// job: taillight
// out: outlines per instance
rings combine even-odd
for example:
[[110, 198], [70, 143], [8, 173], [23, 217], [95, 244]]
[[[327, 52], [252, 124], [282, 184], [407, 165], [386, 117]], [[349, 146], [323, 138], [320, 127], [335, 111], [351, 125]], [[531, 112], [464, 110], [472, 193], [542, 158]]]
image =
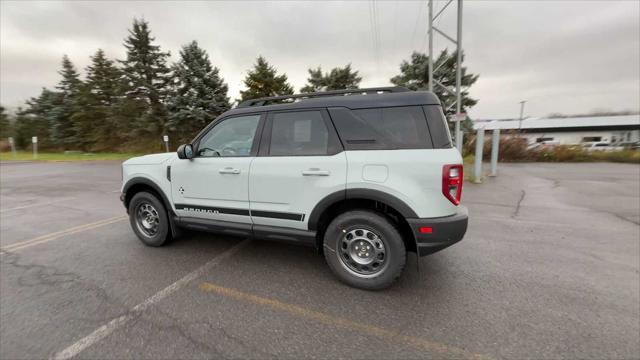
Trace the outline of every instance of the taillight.
[[459, 205], [461, 197], [462, 192], [463, 178], [463, 169], [462, 165], [458, 164], [452, 164], [443, 166], [442, 183], [442, 191], [444, 196], [455, 205]]

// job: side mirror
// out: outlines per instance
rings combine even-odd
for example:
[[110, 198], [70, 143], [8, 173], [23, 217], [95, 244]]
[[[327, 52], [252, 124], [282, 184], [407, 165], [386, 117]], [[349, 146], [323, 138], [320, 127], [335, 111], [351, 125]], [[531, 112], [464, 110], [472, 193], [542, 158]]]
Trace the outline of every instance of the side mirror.
[[179, 146], [177, 150], [177, 154], [179, 159], [192, 159], [194, 156], [193, 148], [191, 144], [184, 144]]

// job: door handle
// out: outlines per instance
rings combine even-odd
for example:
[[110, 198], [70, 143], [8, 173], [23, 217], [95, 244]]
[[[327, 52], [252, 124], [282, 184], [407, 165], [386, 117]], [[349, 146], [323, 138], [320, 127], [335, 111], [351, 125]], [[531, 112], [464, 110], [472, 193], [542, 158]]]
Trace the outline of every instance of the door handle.
[[219, 173], [222, 174], [240, 174], [240, 169], [228, 167], [220, 169], [219, 168]]
[[302, 171], [302, 175], [305, 176], [328, 176], [330, 175], [330, 171], [326, 170], [322, 170], [317, 168], [310, 168], [310, 169]]

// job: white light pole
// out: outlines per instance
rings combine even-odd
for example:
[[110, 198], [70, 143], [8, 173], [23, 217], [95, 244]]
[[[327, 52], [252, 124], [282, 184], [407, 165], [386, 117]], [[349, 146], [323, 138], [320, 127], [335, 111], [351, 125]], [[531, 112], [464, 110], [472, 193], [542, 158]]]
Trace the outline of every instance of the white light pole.
[[474, 176], [473, 183], [482, 183], [482, 163], [485, 132], [484, 127], [480, 127], [477, 131], [475, 151]]
[[523, 117], [524, 111], [524, 106], [526, 102], [526, 100], [522, 100], [524, 101], [520, 101], [520, 109], [519, 126], [519, 133], [521, 130]]
[[500, 128], [494, 128], [492, 134], [491, 157], [491, 171], [490, 176], [493, 177], [497, 176], [497, 168], [499, 148], [500, 136]]

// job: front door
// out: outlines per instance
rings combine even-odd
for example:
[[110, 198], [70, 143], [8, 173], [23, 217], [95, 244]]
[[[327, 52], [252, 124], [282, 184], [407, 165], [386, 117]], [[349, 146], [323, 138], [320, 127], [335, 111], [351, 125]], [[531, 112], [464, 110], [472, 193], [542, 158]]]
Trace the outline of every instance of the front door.
[[346, 157], [339, 140], [325, 110], [299, 110], [270, 113], [266, 122], [259, 154], [251, 164], [251, 174], [249, 185], [251, 216], [255, 225], [293, 228], [307, 230], [308, 218], [313, 207], [327, 195], [346, 190]]
[[257, 134], [262, 115], [246, 115], [226, 118], [218, 122], [194, 144], [195, 157], [190, 160], [184, 159], [174, 161], [171, 166], [171, 175], [172, 197], [178, 216], [191, 217], [242, 223], [251, 223], [249, 208], [248, 190], [250, 165], [257, 150]]

